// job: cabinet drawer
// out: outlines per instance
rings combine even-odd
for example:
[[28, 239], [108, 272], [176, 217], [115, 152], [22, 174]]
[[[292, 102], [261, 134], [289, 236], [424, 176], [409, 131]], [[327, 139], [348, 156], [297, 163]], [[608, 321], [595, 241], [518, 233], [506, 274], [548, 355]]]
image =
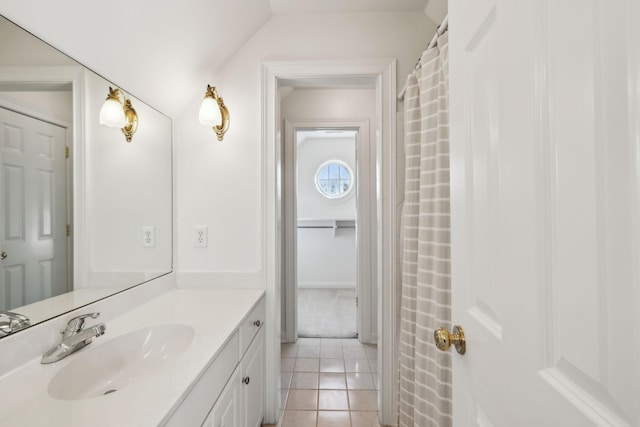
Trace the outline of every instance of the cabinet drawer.
[[244, 355], [254, 337], [264, 324], [266, 316], [266, 304], [264, 296], [244, 320], [240, 327], [239, 334], [240, 332], [240, 354]]
[[210, 366], [206, 370], [194, 387], [167, 422], [166, 426], [184, 427], [185, 426], [200, 426], [207, 416], [212, 406], [212, 403], [216, 401], [236, 367], [241, 356], [238, 354], [239, 344], [239, 335], [236, 331], [229, 340]]

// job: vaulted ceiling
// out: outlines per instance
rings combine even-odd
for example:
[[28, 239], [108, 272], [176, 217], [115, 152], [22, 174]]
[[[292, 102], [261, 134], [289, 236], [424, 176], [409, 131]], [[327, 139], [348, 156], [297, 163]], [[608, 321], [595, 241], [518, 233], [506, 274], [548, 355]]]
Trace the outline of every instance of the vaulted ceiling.
[[145, 1], [115, 0], [106, 1], [68, 0], [61, 2], [46, 0], [35, 0], [28, 2], [3, 2], [0, 6], [0, 13], [104, 76], [143, 99], [171, 116], [176, 117], [193, 97], [195, 81], [202, 87], [214, 77], [217, 70], [274, 15], [408, 11], [428, 13], [429, 4], [446, 3], [446, 0], [179, 0]]
[[429, 0], [269, 0], [270, 7], [273, 14], [313, 13], [341, 13], [374, 12], [403, 11], [424, 11]]

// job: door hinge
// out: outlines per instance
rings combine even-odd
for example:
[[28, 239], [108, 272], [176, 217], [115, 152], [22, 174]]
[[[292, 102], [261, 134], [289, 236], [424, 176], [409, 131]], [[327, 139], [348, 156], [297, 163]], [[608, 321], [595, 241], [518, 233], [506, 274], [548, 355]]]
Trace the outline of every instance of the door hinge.
[[65, 146], [65, 158], [69, 158], [70, 154], [70, 150], [68, 146]]
[[358, 297], [356, 297], [355, 300], [356, 306], [358, 306]]
[[66, 236], [70, 236], [71, 232], [71, 226], [72, 225], [68, 224], [66, 226]]

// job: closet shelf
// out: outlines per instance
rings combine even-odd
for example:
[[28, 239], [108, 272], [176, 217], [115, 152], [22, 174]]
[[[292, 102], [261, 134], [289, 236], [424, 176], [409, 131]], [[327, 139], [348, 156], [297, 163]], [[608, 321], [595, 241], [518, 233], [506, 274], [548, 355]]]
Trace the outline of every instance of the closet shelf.
[[356, 219], [298, 219], [297, 228], [300, 229], [332, 229], [334, 238], [338, 229], [356, 229]]

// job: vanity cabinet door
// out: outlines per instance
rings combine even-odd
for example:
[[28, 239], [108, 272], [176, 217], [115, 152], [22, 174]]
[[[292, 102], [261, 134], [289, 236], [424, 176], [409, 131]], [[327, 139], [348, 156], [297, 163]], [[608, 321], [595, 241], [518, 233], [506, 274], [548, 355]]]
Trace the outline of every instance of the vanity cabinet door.
[[249, 427], [260, 427], [262, 422], [264, 410], [264, 383], [265, 371], [264, 328], [260, 328], [260, 330], [254, 339], [241, 362], [242, 379], [241, 384], [241, 389], [245, 419], [244, 426]]
[[230, 379], [222, 393], [219, 397], [211, 412], [203, 424], [203, 427], [242, 427], [241, 394], [241, 385], [239, 369], [236, 369]]
[[164, 427], [179, 427], [203, 425], [203, 420], [206, 420], [204, 425], [209, 427], [207, 415], [211, 416], [211, 409], [214, 404], [225, 391], [228, 386], [233, 383], [230, 379], [230, 372], [237, 377], [236, 384], [240, 381], [237, 367], [240, 359], [239, 350], [239, 334], [235, 332], [221, 350], [184, 400], [172, 415]]

